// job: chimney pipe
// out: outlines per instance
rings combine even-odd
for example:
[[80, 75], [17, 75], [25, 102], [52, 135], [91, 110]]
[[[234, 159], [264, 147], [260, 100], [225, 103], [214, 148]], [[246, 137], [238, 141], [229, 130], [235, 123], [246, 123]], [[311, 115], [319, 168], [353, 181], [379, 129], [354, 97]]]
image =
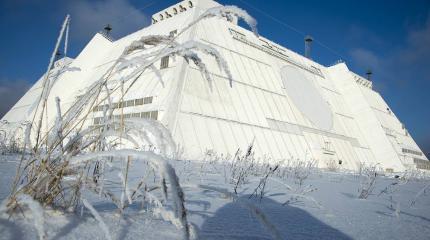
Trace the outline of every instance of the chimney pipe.
[[371, 81], [371, 77], [373, 73], [372, 70], [368, 69], [366, 73], [367, 79], [367, 80]]
[[305, 57], [311, 59], [311, 48], [313, 40], [314, 39], [310, 36], [308, 35], [304, 37], [305, 45]]
[[107, 24], [104, 28], [106, 36], [109, 37], [109, 35], [112, 30], [112, 28], [110, 24]]

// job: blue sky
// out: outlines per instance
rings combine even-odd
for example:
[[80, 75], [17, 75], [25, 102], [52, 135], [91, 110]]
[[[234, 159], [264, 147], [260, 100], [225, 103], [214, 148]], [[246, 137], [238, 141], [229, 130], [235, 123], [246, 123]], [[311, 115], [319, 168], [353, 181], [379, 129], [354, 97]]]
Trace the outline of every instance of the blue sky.
[[[363, 75], [369, 67], [374, 71], [373, 79], [375, 88], [380, 92], [396, 114], [405, 124], [424, 151], [430, 152], [430, 0], [391, 1], [351, 0], [347, 1], [335, 0], [280, 1], [266, 0], [220, 0], [219, 3], [236, 5], [245, 9], [258, 20], [258, 26], [261, 34], [299, 53], [303, 52], [303, 34], [311, 34], [318, 43], [314, 43], [312, 55], [314, 59], [324, 65], [329, 65], [340, 59], [344, 60], [353, 71]], [[151, 14], [177, 2], [172, 0], [145, 1], [141, 0], [0, 0], [0, 115], [4, 114], [11, 106], [45, 70], [62, 21], [66, 13], [72, 14], [71, 35], [69, 55], [73, 57], [79, 53], [95, 32], [101, 30], [106, 23], [111, 23], [114, 29], [112, 34], [118, 38], [148, 25]]]

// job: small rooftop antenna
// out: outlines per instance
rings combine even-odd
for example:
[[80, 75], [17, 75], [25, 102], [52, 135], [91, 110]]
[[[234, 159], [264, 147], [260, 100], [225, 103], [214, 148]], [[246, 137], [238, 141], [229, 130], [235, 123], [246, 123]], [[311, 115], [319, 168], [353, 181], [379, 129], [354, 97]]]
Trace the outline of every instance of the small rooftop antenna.
[[110, 24], [107, 24], [104, 28], [106, 36], [110, 36], [109, 35], [112, 30], [112, 28]]
[[366, 73], [367, 79], [367, 80], [371, 81], [371, 77], [373, 73], [371, 69], [368, 69]]
[[306, 35], [304, 39], [305, 43], [305, 57], [311, 59], [311, 48], [313, 40], [313, 39], [310, 35]]

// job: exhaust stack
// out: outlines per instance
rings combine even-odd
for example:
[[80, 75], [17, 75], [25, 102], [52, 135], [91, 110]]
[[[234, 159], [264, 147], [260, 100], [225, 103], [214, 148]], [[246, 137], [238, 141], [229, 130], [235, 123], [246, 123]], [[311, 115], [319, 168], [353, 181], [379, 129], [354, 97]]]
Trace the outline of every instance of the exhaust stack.
[[307, 35], [304, 39], [305, 43], [305, 57], [311, 59], [311, 50], [313, 39], [311, 36]]
[[366, 73], [367, 79], [367, 80], [371, 81], [371, 77], [373, 73], [372, 70], [368, 69]]

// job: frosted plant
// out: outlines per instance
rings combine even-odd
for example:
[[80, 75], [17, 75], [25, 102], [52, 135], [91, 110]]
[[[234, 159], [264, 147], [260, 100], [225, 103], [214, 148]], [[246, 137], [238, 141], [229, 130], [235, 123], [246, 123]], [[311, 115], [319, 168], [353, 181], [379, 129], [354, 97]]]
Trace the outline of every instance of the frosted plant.
[[163, 87], [165, 87], [165, 84], [163, 80], [161, 72], [154, 66], [154, 64], [150, 65], [149, 66], [150, 70], [152, 70], [154, 74], [155, 74], [162, 86]]
[[230, 87], [232, 84], [233, 78], [227, 63], [218, 51], [214, 48], [209, 45], [194, 41], [188, 41], [181, 46], [179, 46], [184, 48], [184, 53], [186, 59], [190, 58], [199, 68], [204, 74], [208, 80], [210, 80], [210, 76], [207, 71], [207, 69], [203, 62], [196, 56], [192, 53], [188, 54], [190, 50], [195, 49], [213, 57], [217, 62], [219, 69], [225, 72], [230, 83]]
[[[139, 135], [139, 133], [151, 144], [159, 147], [160, 154], [166, 156], [173, 156], [176, 151], [176, 145], [171, 134], [160, 122], [149, 119], [142, 119], [132, 118], [123, 121], [126, 127], [132, 134]], [[141, 139], [135, 139], [138, 140], [143, 140]], [[140, 129], [139, 131], [135, 129]]]
[[[279, 165], [278, 169], [271, 170], [270, 167], [267, 171], [271, 174], [267, 174], [268, 177], [265, 181], [269, 180], [284, 187], [288, 193], [288, 197], [282, 205], [287, 205], [299, 203], [304, 202], [309, 202], [313, 204], [318, 208], [322, 208], [321, 204], [312, 197], [309, 194], [318, 190], [318, 189], [311, 185], [306, 183], [306, 181], [313, 172], [317, 163], [312, 159], [303, 161], [290, 159], [286, 161], [282, 161], [277, 164]], [[294, 181], [294, 185], [289, 185], [284, 182], [285, 178], [292, 178]], [[274, 174], [277, 178], [270, 176]], [[285, 164], [281, 166], [282, 162]], [[261, 190], [260, 188], [255, 190]]]
[[372, 165], [374, 166], [364, 167], [362, 173], [362, 178], [360, 181], [360, 185], [358, 190], [359, 194], [358, 198], [361, 199], [367, 199], [369, 195], [373, 192], [376, 183], [377, 175], [377, 165]]
[[84, 154], [84, 155], [74, 157], [70, 159], [70, 164], [73, 166], [78, 166], [94, 160], [95, 158], [100, 159], [108, 159], [105, 157], [112, 157], [120, 159], [125, 159], [130, 157], [136, 160], [147, 160], [154, 168], [158, 170], [159, 174], [162, 178], [167, 180], [170, 184], [170, 191], [174, 205], [174, 215], [178, 220], [181, 224], [185, 240], [190, 238], [190, 227], [187, 218], [187, 212], [185, 208], [185, 201], [184, 194], [181, 187], [180, 188], [179, 180], [172, 166], [167, 163], [166, 159], [152, 152], [148, 152], [132, 150], [114, 150], [112, 151], [108, 151]]
[[251, 28], [253, 32], [257, 37], [259, 36], [257, 28], [257, 21], [244, 10], [239, 8], [236, 6], [218, 6], [220, 7], [215, 7], [207, 10], [194, 21], [190, 24], [184, 29], [187, 29], [195, 24], [201, 20], [214, 17], [225, 18], [230, 21], [232, 21], [236, 17], [244, 20]]
[[336, 159], [332, 159], [328, 161], [327, 166], [327, 171], [334, 172], [338, 172], [340, 170], [340, 166], [339, 161], [334, 160]]
[[71, 18], [69, 15], [69, 18], [67, 20], [67, 24], [65, 32], [64, 49], [64, 55], [67, 56], [68, 46], [69, 39], [69, 35], [70, 27]]
[[232, 76], [229, 68], [226, 62], [219, 52], [216, 49], [209, 45], [192, 40], [191, 40], [181, 44], [174, 43], [167, 48], [163, 48], [150, 53], [137, 56], [128, 59], [124, 58], [120, 59], [118, 66], [115, 69], [116, 72], [121, 72], [126, 69], [133, 68], [133, 71], [124, 77], [125, 81], [134, 80], [136, 76], [152, 66], [156, 62], [167, 56], [179, 56], [184, 58], [187, 62], [192, 61], [199, 69], [203, 74], [207, 80], [211, 83], [211, 78], [208, 70], [205, 64], [196, 52], [201, 52], [214, 58], [215, 58], [219, 68], [226, 73], [231, 86], [232, 84]]
[[253, 149], [254, 140], [248, 147], [244, 155], [240, 149], [237, 150], [235, 155], [229, 167], [230, 175], [230, 182], [233, 186], [234, 193], [237, 194], [238, 189], [246, 183], [248, 182], [252, 172], [252, 168], [254, 167], [255, 161]]
[[121, 208], [123, 209], [125, 205], [124, 200], [125, 196], [127, 199], [129, 204], [132, 204], [133, 202], [133, 201], [131, 197], [131, 192], [127, 183], [127, 179], [122, 173], [121, 171], [120, 173], [119, 171], [118, 176], [121, 180], [123, 186], [123, 190], [121, 194]]
[[267, 182], [270, 176], [274, 174], [274, 172], [276, 172], [279, 167], [277, 164], [274, 168], [270, 167], [270, 165], [267, 165], [268, 169], [266, 169], [266, 173], [265, 174], [260, 180], [258, 185], [255, 189], [252, 194], [249, 198], [255, 197], [259, 197], [260, 203], [263, 198], [265, 194], [265, 190]]
[[133, 42], [127, 47], [125, 49], [122, 55], [122, 57], [123, 57], [132, 53], [138, 50], [143, 50], [147, 48], [144, 46], [156, 46], [161, 44], [166, 45], [174, 45], [177, 43], [173, 40], [173, 36], [157, 35], [150, 35], [148, 36], [144, 36], [140, 38], [140, 39]]
[[57, 53], [67, 27], [69, 25], [70, 15], [67, 15], [64, 21], [57, 40], [56, 43], [54, 50], [51, 55], [50, 61], [47, 68], [47, 72], [45, 73], [42, 85], [43, 86], [42, 93], [40, 97], [37, 101], [37, 106], [33, 121], [34, 122], [37, 113], [38, 113], [37, 109], [39, 108], [40, 102], [42, 105], [40, 106], [41, 108], [40, 115], [38, 121], [37, 128], [38, 126], [36, 144], [38, 142], [40, 134], [40, 130], [42, 126], [42, 122], [45, 108], [47, 103], [46, 104], [47, 97], [48, 97], [51, 84], [49, 78], [52, 67], [54, 63], [55, 57]]
[[55, 102], [56, 100], [56, 108], [57, 114], [54, 125], [53, 130], [52, 130], [50, 135], [48, 138], [49, 143], [51, 144], [56, 141], [60, 141], [60, 143], [59, 147], [63, 148], [61, 139], [63, 139], [62, 134], [62, 117], [60, 103], [60, 98], [56, 97]]
[[19, 125], [17, 126], [12, 126], [8, 128], [1, 129], [0, 132], [0, 154], [12, 154], [23, 153], [25, 149], [24, 149], [23, 145], [22, 136], [23, 130], [24, 132], [25, 125]]
[[316, 165], [316, 162], [313, 160], [306, 160], [302, 161], [298, 160], [293, 166], [293, 176], [295, 180], [295, 183], [300, 187], [302, 187], [304, 184], [305, 180], [309, 177], [312, 172], [312, 171]]

